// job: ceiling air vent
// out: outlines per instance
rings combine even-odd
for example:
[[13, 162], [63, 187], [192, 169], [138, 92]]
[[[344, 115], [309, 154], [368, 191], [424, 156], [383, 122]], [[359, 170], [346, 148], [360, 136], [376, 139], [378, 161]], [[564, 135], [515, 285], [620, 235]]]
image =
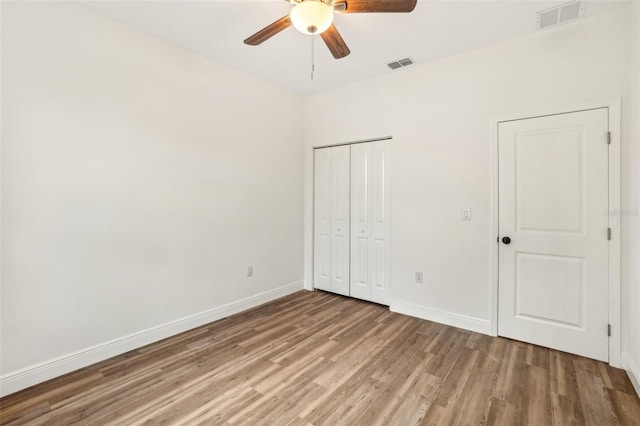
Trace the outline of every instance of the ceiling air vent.
[[546, 9], [537, 13], [537, 25], [538, 29], [544, 29], [569, 21], [576, 19], [582, 16], [584, 11], [585, 3], [584, 1], [574, 0], [552, 8]]
[[393, 69], [393, 70], [411, 65], [415, 62], [410, 58], [405, 58], [400, 60], [392, 62], [388, 64], [389, 68]]

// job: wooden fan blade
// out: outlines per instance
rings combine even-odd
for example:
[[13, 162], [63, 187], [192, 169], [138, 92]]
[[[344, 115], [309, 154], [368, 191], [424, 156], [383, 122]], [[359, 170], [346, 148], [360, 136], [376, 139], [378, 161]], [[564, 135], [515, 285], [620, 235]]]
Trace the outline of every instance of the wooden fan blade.
[[245, 40], [244, 41], [245, 44], [255, 46], [260, 44], [292, 25], [291, 20], [289, 14], [256, 33]]
[[396, 12], [403, 13], [407, 13], [413, 11], [417, 4], [417, 0], [346, 0], [343, 2], [337, 2], [335, 4], [346, 3], [346, 7], [342, 11], [346, 13], [392, 13]]
[[332, 24], [328, 29], [320, 34], [323, 40], [329, 49], [335, 59], [339, 59], [348, 56], [350, 53], [350, 51], [336, 27]]

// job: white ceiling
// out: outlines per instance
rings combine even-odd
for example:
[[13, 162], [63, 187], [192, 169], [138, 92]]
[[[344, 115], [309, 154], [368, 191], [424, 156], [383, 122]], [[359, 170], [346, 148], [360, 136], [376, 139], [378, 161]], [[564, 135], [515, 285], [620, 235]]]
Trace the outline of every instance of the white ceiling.
[[[419, 0], [415, 10], [408, 14], [336, 14], [334, 22], [351, 50], [351, 55], [336, 61], [318, 36], [315, 41], [315, 79], [311, 81], [311, 36], [303, 35], [292, 27], [285, 30], [259, 46], [246, 46], [242, 40], [290, 12], [291, 5], [281, 0], [224, 0], [192, 1], [178, 0], [166, 1], [112, 0], [107, 1], [83, 1], [86, 6], [97, 12], [211, 58], [217, 62], [247, 72], [279, 86], [301, 94], [307, 94], [393, 72], [385, 65], [389, 62], [411, 56], [416, 63], [422, 63], [520, 36], [536, 31], [536, 12], [566, 2], [560, 1], [531, 0], [489, 1]], [[586, 2], [585, 16], [591, 16], [621, 6], [625, 1], [606, 0]]]

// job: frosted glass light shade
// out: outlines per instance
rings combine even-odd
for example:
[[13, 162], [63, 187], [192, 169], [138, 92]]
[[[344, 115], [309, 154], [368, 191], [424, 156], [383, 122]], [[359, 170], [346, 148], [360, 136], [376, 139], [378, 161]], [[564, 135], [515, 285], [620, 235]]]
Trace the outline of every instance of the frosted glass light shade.
[[294, 6], [290, 14], [292, 24], [296, 29], [305, 34], [320, 34], [329, 28], [333, 21], [333, 7], [326, 4], [319, 0], [306, 0]]

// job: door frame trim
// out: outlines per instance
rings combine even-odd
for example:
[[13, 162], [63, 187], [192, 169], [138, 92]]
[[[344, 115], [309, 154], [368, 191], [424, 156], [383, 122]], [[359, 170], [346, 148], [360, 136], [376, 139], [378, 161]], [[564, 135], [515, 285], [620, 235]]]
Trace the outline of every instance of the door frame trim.
[[615, 213], [620, 211], [620, 153], [621, 131], [621, 97], [602, 99], [563, 106], [545, 108], [529, 112], [519, 113], [491, 117], [491, 238], [490, 245], [491, 306], [490, 331], [493, 336], [498, 336], [498, 282], [499, 270], [498, 245], [496, 241], [499, 231], [499, 215], [498, 132], [499, 124], [504, 122], [604, 108], [608, 109], [609, 130], [611, 134], [611, 144], [609, 148], [609, 226], [612, 230], [612, 237], [609, 243], [609, 269], [608, 273], [609, 281], [609, 322], [611, 326], [611, 335], [609, 339], [609, 365], [614, 367], [621, 368], [621, 277], [620, 257], [621, 237], [619, 216]]

